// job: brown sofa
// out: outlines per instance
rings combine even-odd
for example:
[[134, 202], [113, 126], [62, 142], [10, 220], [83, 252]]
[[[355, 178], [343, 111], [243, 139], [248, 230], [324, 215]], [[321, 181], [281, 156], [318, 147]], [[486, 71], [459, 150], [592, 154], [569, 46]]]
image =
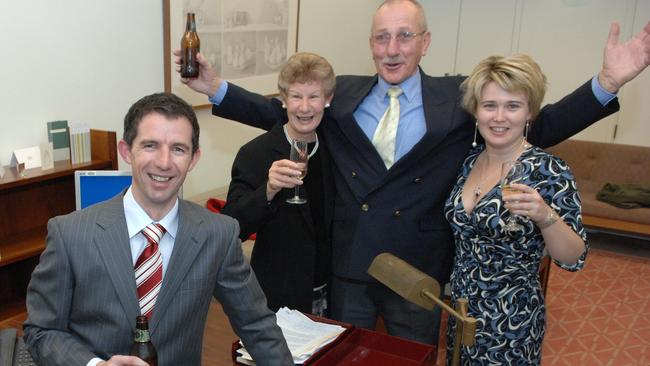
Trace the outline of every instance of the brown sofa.
[[553, 154], [562, 158], [568, 163], [575, 175], [582, 202], [583, 218], [584, 224], [588, 227], [614, 232], [645, 236], [650, 236], [650, 208], [622, 209], [596, 199], [596, 193], [602, 188], [605, 183], [630, 183], [650, 185], [650, 147], [575, 140], [567, 140], [547, 150]]

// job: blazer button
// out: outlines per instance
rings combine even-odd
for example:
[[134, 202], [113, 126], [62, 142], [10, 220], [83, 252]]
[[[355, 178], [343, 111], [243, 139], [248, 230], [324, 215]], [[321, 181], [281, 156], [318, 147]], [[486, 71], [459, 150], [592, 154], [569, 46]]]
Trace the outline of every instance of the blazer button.
[[367, 212], [369, 209], [369, 205], [367, 203], [363, 203], [365, 204], [362, 204], [361, 209], [362, 211]]
[[395, 217], [399, 217], [401, 216], [401, 212], [400, 210], [396, 210], [395, 212], [394, 210], [394, 215]]
[[351, 174], [352, 177], [355, 178], [357, 177], [357, 173], [354, 171], [352, 171]]
[[423, 178], [418, 177], [416, 178], [415, 178], [413, 182], [416, 183], [421, 183], [422, 179]]

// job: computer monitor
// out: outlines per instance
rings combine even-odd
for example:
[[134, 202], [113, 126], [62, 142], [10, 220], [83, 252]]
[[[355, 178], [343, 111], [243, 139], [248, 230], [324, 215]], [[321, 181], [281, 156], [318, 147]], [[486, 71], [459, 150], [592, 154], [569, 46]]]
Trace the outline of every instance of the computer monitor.
[[76, 209], [79, 210], [94, 204], [108, 199], [113, 197], [129, 186], [132, 178], [131, 171], [113, 170], [77, 170], [75, 173], [75, 185]]

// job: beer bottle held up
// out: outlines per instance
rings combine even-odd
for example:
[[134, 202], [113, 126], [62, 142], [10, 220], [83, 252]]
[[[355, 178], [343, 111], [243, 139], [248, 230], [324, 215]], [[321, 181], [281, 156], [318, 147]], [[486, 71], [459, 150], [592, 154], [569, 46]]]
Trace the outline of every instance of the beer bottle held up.
[[130, 354], [138, 357], [149, 364], [149, 366], [157, 366], [157, 352], [151, 341], [148, 325], [148, 318], [145, 316], [137, 316], [136, 321], [136, 326], [134, 342]]
[[197, 59], [197, 54], [200, 50], [200, 41], [196, 31], [195, 14], [193, 13], [187, 13], [186, 29], [181, 41], [181, 77], [188, 78], [196, 78], [199, 73], [199, 65]]

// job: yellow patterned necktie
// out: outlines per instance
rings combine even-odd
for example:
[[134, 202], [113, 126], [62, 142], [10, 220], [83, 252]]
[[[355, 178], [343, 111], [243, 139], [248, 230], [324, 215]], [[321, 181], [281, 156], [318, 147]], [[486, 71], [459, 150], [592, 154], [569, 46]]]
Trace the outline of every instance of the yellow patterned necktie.
[[399, 121], [400, 109], [399, 99], [398, 98], [403, 92], [401, 88], [396, 86], [393, 86], [388, 89], [387, 93], [390, 99], [389, 102], [389, 106], [380, 121], [373, 137], [372, 142], [388, 170], [394, 163], [395, 157], [395, 144], [397, 129]]

